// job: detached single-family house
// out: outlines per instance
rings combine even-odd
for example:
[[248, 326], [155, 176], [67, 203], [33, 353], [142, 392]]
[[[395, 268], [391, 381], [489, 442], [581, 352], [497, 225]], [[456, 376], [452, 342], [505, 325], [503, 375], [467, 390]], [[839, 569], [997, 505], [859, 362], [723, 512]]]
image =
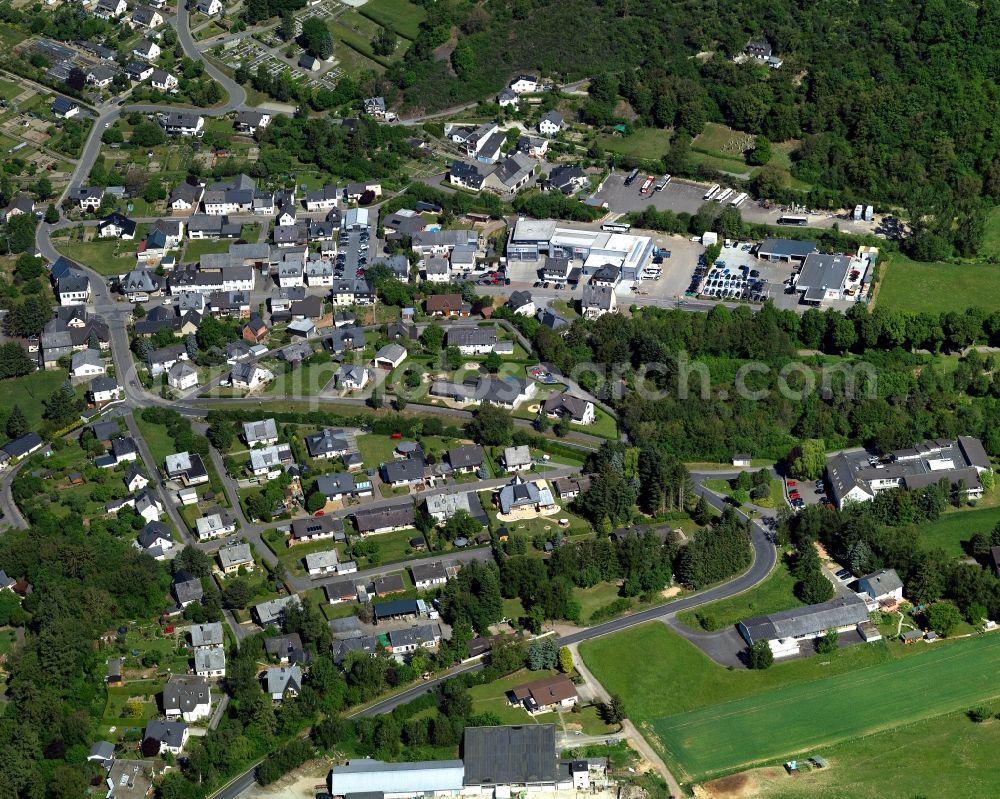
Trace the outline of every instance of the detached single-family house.
[[569, 708], [576, 704], [580, 700], [574, 683], [565, 675], [557, 674], [512, 689], [507, 695], [510, 705], [523, 707], [528, 713], [532, 715]]
[[197, 0], [196, 9], [198, 12], [207, 16], [214, 16], [221, 13], [223, 9], [223, 5], [221, 0]]
[[100, 221], [97, 226], [97, 235], [101, 238], [117, 238], [127, 240], [132, 240], [136, 231], [137, 223], [116, 211], [112, 213]]
[[274, 374], [268, 370], [251, 363], [241, 362], [233, 365], [229, 379], [230, 387], [251, 391], [274, 379]]
[[502, 463], [506, 471], [511, 472], [530, 470], [533, 464], [533, 461], [528, 444], [519, 446], [505, 448], [502, 455]]
[[228, 509], [217, 507], [208, 511], [200, 518], [196, 520], [196, 529], [199, 539], [203, 541], [236, 532], [236, 519]]
[[588, 425], [595, 421], [595, 408], [593, 403], [567, 391], [549, 396], [544, 402], [543, 407], [545, 414], [551, 418], [562, 418], [575, 424]]
[[178, 361], [167, 371], [167, 379], [168, 385], [176, 390], [183, 391], [197, 386], [199, 381], [197, 372], [191, 365], [184, 361]]
[[106, 374], [106, 367], [99, 351], [90, 349], [86, 349], [73, 354], [71, 360], [71, 373], [74, 378], [80, 378], [87, 379]]
[[318, 433], [307, 435], [304, 440], [310, 457], [322, 459], [329, 459], [346, 455], [350, 450], [350, 444], [343, 430], [334, 430], [327, 428]]
[[254, 110], [242, 110], [237, 113], [235, 120], [235, 127], [238, 132], [253, 135], [257, 130], [266, 128], [269, 124], [272, 118], [270, 114], [262, 111]]
[[515, 291], [510, 296], [506, 305], [512, 312], [518, 315], [529, 316], [534, 316], [537, 308], [529, 291]]
[[208, 683], [201, 677], [193, 677], [185, 675], [174, 674], [169, 677], [163, 689], [163, 700], [164, 712], [168, 719], [180, 718], [189, 723], [194, 723], [204, 718], [208, 718], [211, 712], [211, 689]]
[[463, 474], [474, 472], [481, 468], [484, 462], [485, 456], [482, 446], [477, 445], [472, 445], [463, 447], [449, 449], [447, 453], [447, 459], [454, 472]]
[[177, 481], [186, 487], [199, 485], [209, 482], [208, 474], [200, 455], [196, 453], [190, 453], [186, 451], [166, 456], [165, 462], [165, 471], [168, 479]]
[[617, 300], [614, 289], [610, 286], [589, 283], [584, 286], [581, 304], [582, 315], [588, 319], [596, 319], [605, 314], [615, 312], [617, 307]]
[[335, 377], [337, 387], [342, 390], [361, 390], [367, 385], [371, 378], [371, 373], [367, 368], [360, 366], [344, 364], [337, 371]]
[[238, 544], [227, 546], [222, 548], [218, 551], [218, 555], [220, 566], [225, 574], [229, 574], [236, 573], [241, 567], [251, 572], [255, 566], [249, 544], [245, 543], [238, 543]]
[[305, 560], [305, 564], [307, 572], [311, 577], [315, 577], [338, 573], [339, 559], [336, 550], [327, 550], [306, 555]]
[[437, 561], [432, 563], [419, 563], [411, 566], [411, 572], [413, 579], [415, 588], [419, 590], [426, 590], [446, 584], [448, 580], [448, 574], [447, 570], [442, 562]]
[[153, 88], [160, 91], [169, 92], [178, 87], [179, 83], [178, 79], [174, 76], [160, 69], [154, 69], [150, 79], [150, 83]]
[[175, 755], [180, 755], [189, 737], [189, 728], [185, 723], [174, 721], [165, 721], [158, 719], [151, 719], [147, 724], [142, 745], [146, 746], [148, 741], [152, 740], [159, 743], [159, 748], [157, 754], [169, 753]]
[[51, 111], [57, 118], [66, 119], [76, 116], [80, 113], [80, 108], [77, 103], [64, 97], [57, 96], [50, 106]]
[[116, 379], [105, 375], [97, 377], [91, 382], [89, 391], [91, 399], [94, 404], [99, 405], [119, 399], [121, 395], [122, 390]]
[[298, 665], [294, 665], [267, 669], [264, 680], [266, 692], [273, 701], [281, 701], [287, 698], [295, 698], [302, 690], [302, 672]]
[[543, 115], [538, 125], [538, 129], [540, 134], [547, 137], [552, 137], [559, 133], [562, 129], [565, 123], [562, 114], [557, 111], [553, 110]]
[[246, 422], [243, 425], [244, 438], [250, 448], [259, 445], [265, 446], [278, 443], [278, 434], [276, 422], [274, 418], [268, 418], [263, 420]]
[[886, 601], [898, 601], [903, 599], [903, 585], [902, 581], [894, 569], [889, 568], [861, 577], [858, 582], [858, 592], [863, 598], [879, 603]]
[[160, 57], [161, 51], [160, 47], [154, 42], [144, 39], [133, 49], [132, 54], [136, 57], [144, 60], [148, 62], [156, 61]]

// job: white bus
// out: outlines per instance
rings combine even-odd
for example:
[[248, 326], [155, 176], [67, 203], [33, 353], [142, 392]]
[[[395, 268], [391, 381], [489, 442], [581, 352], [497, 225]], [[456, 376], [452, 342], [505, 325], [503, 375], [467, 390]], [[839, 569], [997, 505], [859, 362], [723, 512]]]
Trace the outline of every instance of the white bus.
[[738, 208], [747, 200], [748, 196], [747, 192], [742, 192], [730, 201], [730, 205]]
[[706, 193], [703, 198], [705, 200], [711, 200], [718, 191], [720, 187], [719, 184], [713, 184]]
[[630, 230], [630, 224], [618, 222], [609, 222], [602, 224], [602, 230], [606, 232], [621, 233], [628, 233]]
[[777, 219], [777, 224], [781, 225], [800, 226], [806, 226], [808, 223], [808, 216], [790, 215], [783, 215]]
[[715, 202], [716, 201], [722, 203], [726, 201], [734, 192], [733, 189], [727, 188], [713, 198]]

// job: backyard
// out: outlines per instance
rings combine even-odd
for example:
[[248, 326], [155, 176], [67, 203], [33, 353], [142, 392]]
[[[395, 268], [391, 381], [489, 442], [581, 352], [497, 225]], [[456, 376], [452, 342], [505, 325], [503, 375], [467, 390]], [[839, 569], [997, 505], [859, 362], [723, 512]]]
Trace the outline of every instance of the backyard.
[[[644, 625], [629, 631], [582, 644], [581, 653], [588, 665], [609, 692], [622, 695], [630, 718], [652, 729], [675, 774], [686, 781], [738, 770], [911, 722], [964, 709], [1000, 695], [1000, 689], [990, 677], [1000, 663], [1000, 636], [983, 636], [927, 648], [881, 642], [776, 665], [765, 671], [728, 671], [710, 662], [702, 653], [660, 625]], [[621, 651], [643, 651], [643, 660], [622, 662]], [[663, 674], [675, 677], [664, 682]]]
[[921, 525], [919, 529], [920, 538], [926, 549], [943, 549], [948, 556], [961, 557], [968, 555], [963, 545], [976, 533], [980, 532], [989, 536], [994, 527], [1000, 520], [1000, 507], [980, 508], [971, 509], [949, 510], [934, 521]]
[[0, 406], [7, 408], [18, 405], [24, 413], [29, 426], [34, 429], [41, 423], [44, 410], [42, 402], [50, 396], [68, 380], [68, 373], [60, 369], [36, 371], [24, 376], [0, 381]]

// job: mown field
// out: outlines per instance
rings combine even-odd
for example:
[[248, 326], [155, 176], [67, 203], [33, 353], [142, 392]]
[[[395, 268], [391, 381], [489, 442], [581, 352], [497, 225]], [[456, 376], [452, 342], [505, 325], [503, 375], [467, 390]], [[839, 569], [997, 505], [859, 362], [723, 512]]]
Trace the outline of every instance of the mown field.
[[938, 262], [928, 263], [915, 262], [899, 254], [893, 254], [883, 265], [883, 275], [876, 302], [898, 309], [935, 314], [948, 311], [962, 312], [970, 307], [977, 306], [989, 310], [1000, 306], [1000, 266], [982, 263], [956, 265]]
[[420, 23], [426, 18], [426, 11], [423, 7], [416, 5], [408, 0], [370, 0], [358, 9], [362, 15], [369, 18], [382, 26], [390, 28], [403, 37], [412, 40], [418, 35]]
[[[1000, 696], [1000, 687], [993, 678], [1000, 663], [1000, 636], [986, 636], [932, 646], [905, 647], [883, 642], [774, 666], [765, 672], [728, 671], [709, 662], [702, 654], [660, 625], [652, 625], [584, 644], [580, 649], [588, 665], [609, 691], [623, 695], [629, 716], [654, 732], [657, 742], [679, 779], [696, 780], [785, 758], [913, 722], [965, 709]], [[643, 657], [622, 665], [621, 651], [642, 651]]]

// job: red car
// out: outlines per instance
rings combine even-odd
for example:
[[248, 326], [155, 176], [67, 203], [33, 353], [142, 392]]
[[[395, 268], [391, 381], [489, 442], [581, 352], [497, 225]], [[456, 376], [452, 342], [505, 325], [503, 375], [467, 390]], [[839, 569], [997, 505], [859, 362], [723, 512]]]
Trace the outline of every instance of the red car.
[[796, 481], [792, 480], [788, 480], [787, 485], [788, 487], [792, 487], [797, 485]]

